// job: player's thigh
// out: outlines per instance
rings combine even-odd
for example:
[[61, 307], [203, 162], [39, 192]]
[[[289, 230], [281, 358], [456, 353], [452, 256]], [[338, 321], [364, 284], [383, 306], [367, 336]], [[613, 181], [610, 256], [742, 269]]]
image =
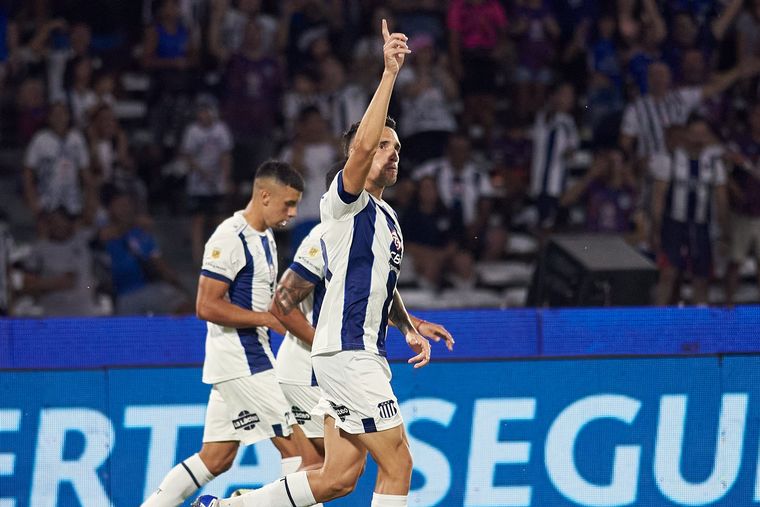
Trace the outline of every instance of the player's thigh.
[[406, 475], [411, 473], [412, 465], [412, 458], [403, 424], [389, 429], [377, 432], [358, 435], [357, 437], [373, 458], [377, 464], [381, 474], [392, 475]]
[[292, 431], [291, 427], [297, 424], [290, 411], [290, 407], [281, 390], [273, 370], [263, 372], [219, 383], [215, 385], [226, 401], [232, 426], [241, 442], [247, 446], [263, 440], [278, 437], [288, 437]]

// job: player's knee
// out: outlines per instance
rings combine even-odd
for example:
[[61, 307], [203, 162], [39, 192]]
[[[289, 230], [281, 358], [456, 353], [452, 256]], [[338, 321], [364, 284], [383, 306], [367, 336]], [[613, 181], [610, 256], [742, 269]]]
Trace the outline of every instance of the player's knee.
[[201, 451], [200, 455], [208, 471], [214, 476], [218, 476], [229, 470], [232, 466], [237, 452], [209, 452], [205, 453]]

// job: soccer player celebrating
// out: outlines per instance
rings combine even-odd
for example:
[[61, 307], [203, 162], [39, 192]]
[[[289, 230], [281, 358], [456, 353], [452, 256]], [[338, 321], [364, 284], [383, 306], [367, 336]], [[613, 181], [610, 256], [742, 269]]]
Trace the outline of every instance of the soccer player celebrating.
[[396, 77], [409, 51], [406, 36], [399, 33], [390, 34], [383, 20], [385, 67], [381, 81], [353, 139], [348, 160], [322, 199], [320, 208], [324, 231], [319, 244], [324, 257], [327, 285], [322, 307], [330, 310], [320, 315], [312, 348], [312, 363], [323, 396], [314, 412], [324, 412], [325, 461], [321, 469], [296, 472], [245, 495], [221, 501], [207, 495], [195, 501], [198, 506], [240, 506], [305, 507], [337, 498], [352, 492], [363, 469], [365, 452], [369, 452], [378, 465], [378, 476], [372, 502], [373, 507], [406, 506], [412, 471], [412, 459], [397, 402], [390, 385], [390, 369], [385, 358], [385, 337], [388, 317], [398, 326], [416, 355], [408, 361], [418, 367], [426, 365], [430, 358], [430, 344], [414, 327], [402, 304], [392, 304], [403, 254], [403, 239], [396, 214], [382, 199], [384, 188], [396, 182], [400, 144], [394, 130], [385, 126], [389, 102]]
[[277, 253], [271, 227], [282, 227], [295, 216], [303, 188], [303, 180], [297, 171], [284, 162], [267, 161], [257, 170], [252, 197], [246, 208], [224, 221], [206, 243], [196, 303], [198, 317], [207, 321], [206, 353], [202, 380], [212, 386], [207, 408], [202, 449], [172, 469], [154, 493], [143, 503], [143, 507], [177, 506], [212, 479], [230, 468], [240, 444], [249, 445], [270, 438], [283, 457], [283, 473], [297, 470], [302, 460], [306, 466], [320, 463], [320, 456], [302, 456], [309, 444], [298, 425], [280, 388], [273, 369], [274, 360], [269, 343], [269, 328], [284, 333], [281, 323], [267, 311], [275, 289], [277, 272]]

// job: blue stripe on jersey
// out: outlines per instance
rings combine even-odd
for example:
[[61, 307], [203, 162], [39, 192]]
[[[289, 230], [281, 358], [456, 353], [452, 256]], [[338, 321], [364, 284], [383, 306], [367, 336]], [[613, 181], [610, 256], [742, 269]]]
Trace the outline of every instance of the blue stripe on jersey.
[[542, 177], [541, 195], [548, 193], [547, 189], [552, 163], [552, 156], [556, 139], [557, 128], [555, 127], [551, 129], [549, 134], [545, 153], [544, 170]]
[[[386, 355], [385, 343], [388, 321], [388, 316], [394, 293], [396, 287], [397, 275], [396, 271], [392, 269], [389, 272], [386, 284], [386, 289], [387, 293], [386, 298], [383, 304], [380, 326], [378, 332], [377, 344], [378, 352], [382, 355]], [[378, 206], [386, 218], [388, 226], [393, 235], [398, 236], [400, 241], [401, 236], [397, 230], [396, 225], [392, 217], [384, 207]], [[396, 251], [393, 244], [389, 246], [392, 253]], [[397, 251], [400, 254], [403, 250]]]
[[318, 386], [318, 381], [317, 381], [315, 373], [313, 368], [312, 366], [311, 381], [311, 386]]
[[293, 271], [302, 278], [307, 281], [315, 285], [319, 284], [323, 280], [318, 276], [316, 275], [304, 266], [298, 262], [294, 262], [290, 265], [289, 269]]
[[358, 199], [360, 194], [354, 195], [345, 190], [343, 180], [343, 171], [341, 170], [337, 175], [338, 194], [342, 201], [346, 204], [350, 204], [354, 202]]
[[210, 278], [229, 284], [232, 284], [232, 280], [223, 275], [204, 269], [201, 270], [201, 275]]
[[370, 199], [366, 207], [354, 217], [352, 242], [350, 248], [345, 278], [344, 301], [341, 335], [342, 350], [364, 350], [364, 326], [372, 280], [372, 270], [374, 259], [372, 248], [375, 232], [375, 221], [377, 213], [375, 203]]
[[[244, 236], [241, 232], [238, 236], [243, 244], [246, 263], [236, 276], [229, 289], [230, 301], [235, 305], [250, 311], [253, 307], [253, 298], [252, 289], [254, 270], [253, 259]], [[251, 374], [272, 369], [273, 366], [259, 338], [257, 327], [237, 329], [237, 333], [244, 350]]]
[[313, 296], [312, 319], [312, 326], [316, 328], [321, 311], [321, 307], [326, 293], [326, 286], [323, 279], [320, 282], [316, 284], [314, 289]]
[[320, 237], [320, 243], [323, 260], [324, 263], [325, 277], [328, 282], [332, 279], [332, 274], [329, 268], [329, 265], [326, 246], [323, 240]]

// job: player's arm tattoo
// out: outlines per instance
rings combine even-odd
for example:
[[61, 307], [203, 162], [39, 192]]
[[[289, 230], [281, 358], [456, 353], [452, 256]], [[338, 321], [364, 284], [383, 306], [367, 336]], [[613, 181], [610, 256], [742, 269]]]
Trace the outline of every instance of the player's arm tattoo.
[[408, 313], [407, 313], [398, 291], [394, 291], [392, 305], [389, 313], [389, 317], [403, 335], [406, 335], [408, 331], [415, 330], [412, 324]]
[[306, 280], [290, 269], [287, 269], [283, 275], [276, 289], [274, 297], [274, 302], [277, 308], [283, 315], [287, 315], [314, 290], [314, 284]]

